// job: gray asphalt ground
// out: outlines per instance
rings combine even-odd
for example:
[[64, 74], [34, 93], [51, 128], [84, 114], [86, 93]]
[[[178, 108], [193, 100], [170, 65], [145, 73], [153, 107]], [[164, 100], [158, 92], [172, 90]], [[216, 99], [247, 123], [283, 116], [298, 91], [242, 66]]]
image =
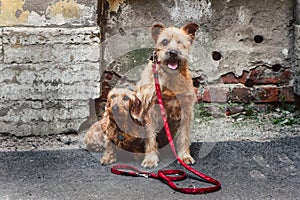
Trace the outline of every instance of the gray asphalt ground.
[[[213, 193], [198, 195], [189, 195], [176, 192], [159, 180], [115, 175], [110, 172], [110, 166], [102, 166], [98, 160], [101, 155], [89, 152], [83, 149], [56, 150], [42, 151], [0, 152], [0, 200], [20, 199], [56, 200], [114, 199], [224, 199], [228, 200], [241, 199], [274, 199], [291, 200], [300, 199], [300, 169], [300, 137], [287, 137], [264, 142], [250, 142], [245, 141], [208, 143], [193, 143], [191, 147], [193, 156], [197, 162], [194, 167], [202, 172], [215, 178], [222, 183], [222, 190]], [[189, 179], [177, 184], [181, 186], [209, 186], [203, 182], [199, 182], [191, 175]], [[159, 167], [170, 169], [183, 169], [178, 163], [163, 159]], [[120, 158], [118, 162], [128, 162], [139, 167], [140, 161], [130, 161]]]

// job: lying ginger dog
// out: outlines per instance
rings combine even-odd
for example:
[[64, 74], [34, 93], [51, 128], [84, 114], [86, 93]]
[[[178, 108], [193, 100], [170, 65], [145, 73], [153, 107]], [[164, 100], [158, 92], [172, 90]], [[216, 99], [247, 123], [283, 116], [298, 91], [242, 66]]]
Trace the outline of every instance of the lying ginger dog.
[[94, 151], [98, 151], [104, 148], [105, 150], [102, 158], [100, 161], [103, 165], [110, 164], [116, 162], [116, 158], [115, 149], [118, 148], [131, 152], [136, 153], [143, 153], [145, 144], [144, 145], [144, 141], [145, 133], [143, 136], [144, 127], [130, 116], [135, 113], [139, 113], [141, 109], [141, 104], [140, 100], [136, 97], [132, 91], [125, 89], [117, 89], [115, 88], [109, 92], [107, 102], [103, 116], [100, 121], [93, 124], [88, 131], [85, 136], [85, 142], [87, 146], [88, 150]]

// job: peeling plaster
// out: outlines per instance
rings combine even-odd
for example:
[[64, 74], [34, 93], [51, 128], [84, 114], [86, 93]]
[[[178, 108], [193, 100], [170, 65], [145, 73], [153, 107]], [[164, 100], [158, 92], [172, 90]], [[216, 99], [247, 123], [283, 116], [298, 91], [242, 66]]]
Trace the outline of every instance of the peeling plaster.
[[238, 20], [239, 24], [245, 24], [243, 25], [249, 24], [249, 23], [251, 19], [251, 12], [244, 6], [240, 6], [240, 9], [237, 10]]
[[25, 2], [24, 0], [0, 0], [1, 5], [0, 8], [0, 26], [13, 25], [17, 25], [26, 23], [28, 20], [29, 11], [28, 10], [24, 11], [23, 7]]
[[84, 2], [81, 4], [74, 0], [58, 0], [47, 2], [49, 1], [43, 2], [43, 0], [0, 0], [0, 26], [28, 25], [40, 26], [51, 25], [62, 25], [68, 23], [77, 24], [88, 23], [95, 24], [94, 17], [96, 10], [96, 8], [92, 2], [88, 3]]
[[29, 16], [28, 17], [28, 23], [29, 21], [31, 25], [40, 26], [44, 25], [46, 21], [46, 19], [45, 15], [39, 15], [37, 12], [31, 11]]
[[211, 17], [212, 13], [211, 4], [210, 0], [201, 0], [197, 1], [183, 0], [175, 0], [175, 5], [171, 7], [166, 6], [164, 2], [160, 0], [160, 3], [163, 7], [167, 9], [173, 21], [180, 23], [186, 22], [188, 20], [195, 21], [199, 21], [202, 17], [206, 16], [207, 17]]
[[122, 4], [126, 1], [124, 0], [108, 0], [109, 6], [109, 10], [113, 12], [117, 12]]
[[79, 18], [81, 13], [81, 10], [78, 4], [73, 0], [61, 0], [52, 5], [48, 7], [47, 12], [51, 17], [56, 17], [70, 19], [75, 18]]

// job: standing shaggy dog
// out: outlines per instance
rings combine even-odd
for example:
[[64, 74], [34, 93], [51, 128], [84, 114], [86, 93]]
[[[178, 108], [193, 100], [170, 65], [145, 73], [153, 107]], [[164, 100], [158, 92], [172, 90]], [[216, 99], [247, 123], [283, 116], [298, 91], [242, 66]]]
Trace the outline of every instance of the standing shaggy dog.
[[[166, 111], [169, 125], [174, 138], [176, 139], [176, 146], [179, 157], [187, 164], [192, 164], [195, 162], [190, 153], [190, 135], [191, 123], [193, 119], [193, 108], [196, 101], [196, 96], [192, 80], [188, 66], [188, 58], [190, 48], [195, 37], [195, 33], [199, 26], [194, 23], [190, 23], [180, 28], [166, 27], [161, 24], [156, 24], [152, 26], [151, 33], [155, 43], [155, 52], [156, 56], [153, 59], [157, 61], [157, 69], [162, 91], [163, 101]], [[141, 165], [150, 168], [158, 165], [159, 160], [158, 155], [158, 143], [156, 139], [159, 135], [164, 134], [160, 110], [156, 107], [157, 99], [152, 69], [152, 64], [151, 60], [142, 73], [140, 81], [135, 90], [136, 95], [141, 102], [141, 111], [132, 115], [136, 119], [146, 124], [145, 157]]]

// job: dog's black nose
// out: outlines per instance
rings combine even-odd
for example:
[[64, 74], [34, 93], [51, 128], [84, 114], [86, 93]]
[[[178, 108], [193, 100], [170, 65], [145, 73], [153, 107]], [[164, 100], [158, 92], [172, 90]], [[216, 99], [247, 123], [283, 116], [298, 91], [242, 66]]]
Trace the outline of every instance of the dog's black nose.
[[120, 111], [119, 110], [119, 106], [118, 105], [114, 105], [113, 107], [112, 105], [112, 110], [116, 112]]
[[169, 52], [169, 56], [174, 58], [177, 57], [178, 53], [178, 52], [174, 50], [170, 50]]

